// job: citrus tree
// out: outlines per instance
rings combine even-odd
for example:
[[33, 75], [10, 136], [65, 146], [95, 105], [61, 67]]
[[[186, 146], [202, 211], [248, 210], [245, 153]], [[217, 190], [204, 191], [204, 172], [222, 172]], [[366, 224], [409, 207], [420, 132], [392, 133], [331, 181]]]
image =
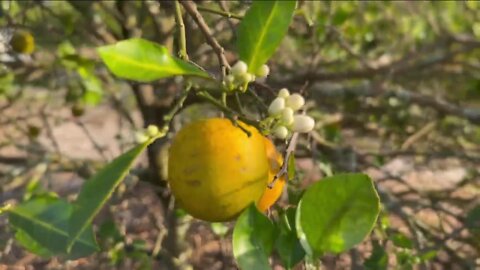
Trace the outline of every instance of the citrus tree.
[[[293, 159], [296, 141], [300, 132], [308, 132], [314, 127], [313, 119], [305, 115], [303, 97], [284, 89], [270, 105], [267, 116], [260, 114], [247, 115], [234, 109], [227, 102], [229, 95], [243, 95], [256, 84], [256, 77], [266, 77], [270, 73], [267, 63], [279, 45], [287, 31], [296, 7], [296, 1], [255, 1], [239, 24], [236, 45], [238, 62], [231, 68], [224, 55], [224, 50], [213, 37], [194, 3], [181, 1], [175, 3], [179, 44], [178, 57], [172, 54], [163, 45], [138, 38], [126, 39], [110, 45], [99, 47], [98, 53], [109, 70], [119, 78], [141, 82], [150, 82], [174, 76], [184, 76], [184, 91], [170, 112], [164, 116], [165, 122], [161, 127], [152, 125], [137, 134], [138, 145], [113, 160], [86, 182], [75, 200], [70, 202], [58, 197], [44, 196], [33, 198], [13, 207], [4, 209], [17, 232], [17, 240], [30, 250], [40, 255], [77, 259], [98, 251], [92, 221], [127, 174], [135, 160], [150, 144], [168, 134], [171, 120], [177, 111], [181, 110], [188, 95], [195, 95], [208, 101], [224, 112], [224, 118], [195, 123], [179, 132], [170, 150], [169, 167], [169, 181], [177, 202], [195, 217], [214, 222], [237, 219], [233, 235], [233, 252], [240, 269], [270, 269], [269, 258], [275, 249], [286, 268], [291, 268], [304, 259], [313, 262], [325, 253], [341, 253], [361, 242], [372, 230], [380, 210], [379, 198], [369, 177], [363, 174], [341, 174], [328, 177], [306, 188], [297, 201], [293, 199], [289, 208], [279, 209], [278, 215], [269, 217], [264, 212], [280, 197], [280, 192], [270, 196], [269, 201], [258, 209], [255, 205], [267, 191], [283, 184], [295, 175]], [[193, 18], [205, 35], [209, 44], [216, 52], [219, 64], [219, 72], [209, 72], [189, 59], [186, 47], [188, 36], [184, 29], [182, 14], [184, 10]], [[289, 142], [284, 159], [278, 157], [273, 145], [268, 141], [274, 163], [283, 160], [281, 164], [269, 166], [264, 135], [272, 135]]]

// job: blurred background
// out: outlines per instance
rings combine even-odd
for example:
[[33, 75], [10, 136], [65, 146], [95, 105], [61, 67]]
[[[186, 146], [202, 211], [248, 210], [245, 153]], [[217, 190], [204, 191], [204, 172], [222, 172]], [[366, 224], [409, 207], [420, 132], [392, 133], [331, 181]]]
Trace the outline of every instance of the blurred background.
[[[377, 225], [369, 238], [356, 248], [339, 256], [327, 255], [322, 260], [325, 269], [478, 269], [480, 265], [480, 78], [480, 1], [406, 1], [384, 2], [300, 1], [287, 36], [270, 62], [271, 74], [266, 80], [253, 84], [247, 94], [240, 97], [246, 109], [254, 115], [265, 110], [255, 101], [259, 97], [267, 104], [273, 99], [277, 90], [284, 87], [307, 96], [307, 108], [317, 123], [314, 131], [300, 140], [296, 154], [297, 173], [276, 207], [284, 207], [295, 201], [303, 188], [325, 176], [340, 172], [365, 172], [374, 179], [382, 201], [382, 212]], [[149, 124], [163, 124], [163, 118], [185, 82], [182, 78], [168, 79], [149, 84], [140, 84], [117, 79], [108, 72], [96, 53], [95, 47], [133, 37], [141, 37], [163, 44], [175, 55], [177, 50], [174, 2], [167, 1], [54, 1], [4, 0], [0, 5], [0, 205], [15, 204], [38, 194], [53, 192], [64, 198], [73, 199], [83, 182], [104, 164], [134, 144], [133, 132]], [[0, 269], [236, 269], [231, 250], [231, 231], [234, 223], [212, 224], [193, 219], [175, 207], [166, 184], [165, 156], [169, 138], [154, 143], [95, 220], [95, 228], [102, 251], [96, 254], [76, 261], [43, 258], [30, 253], [12, 239], [16, 231], [9, 226], [6, 216], [0, 216]], [[215, 37], [224, 48], [228, 60], [232, 65], [237, 59], [235, 44], [236, 27], [252, 1], [194, 1]], [[184, 14], [188, 53], [191, 60], [213, 72], [218, 71], [218, 59], [193, 20]], [[192, 97], [172, 124], [173, 132], [192, 119], [217, 115], [215, 109]], [[281, 269], [274, 255], [272, 262], [276, 269]], [[279, 151], [285, 143], [277, 141]], [[306, 265], [299, 265], [294, 269], [305, 269]]]

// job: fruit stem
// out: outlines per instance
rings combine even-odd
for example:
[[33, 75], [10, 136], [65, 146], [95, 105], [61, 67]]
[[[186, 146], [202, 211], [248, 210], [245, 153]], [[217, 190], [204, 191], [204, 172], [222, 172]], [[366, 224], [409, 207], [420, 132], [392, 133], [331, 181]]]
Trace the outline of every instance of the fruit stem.
[[299, 132], [295, 132], [292, 136], [289, 143], [287, 148], [285, 151], [285, 153], [282, 166], [278, 173], [275, 175], [273, 180], [266, 186], [271, 189], [274, 187], [274, 186], [277, 180], [283, 176], [283, 175], [287, 175], [288, 177], [288, 168], [289, 160], [291, 155], [295, 150], [297, 144]]
[[198, 96], [202, 98], [211, 104], [215, 106], [221, 110], [225, 113], [230, 115], [233, 118], [237, 118], [243, 122], [250, 125], [255, 127], [260, 130], [259, 122], [258, 121], [249, 119], [228, 107], [224, 105], [220, 101], [216, 99], [207, 92], [205, 91], [200, 91], [196, 92]]
[[174, 105], [170, 111], [163, 117], [164, 123], [163, 128], [162, 126], [161, 132], [167, 132], [171, 121], [175, 115], [183, 106], [183, 104], [191, 90], [191, 86], [187, 86], [181, 93], [180, 97], [179, 98]]

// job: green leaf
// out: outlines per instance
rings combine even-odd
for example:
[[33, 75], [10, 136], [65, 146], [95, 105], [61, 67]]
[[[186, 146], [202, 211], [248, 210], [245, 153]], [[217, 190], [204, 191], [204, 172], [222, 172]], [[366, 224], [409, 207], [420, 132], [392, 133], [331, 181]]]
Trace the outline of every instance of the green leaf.
[[77, 70], [78, 74], [80, 75], [82, 84], [85, 91], [82, 98], [85, 103], [91, 105], [98, 105], [102, 98], [103, 94], [103, 90], [102, 85], [99, 79], [95, 75], [92, 71], [87, 68], [83, 67], [79, 67]]
[[238, 30], [237, 49], [241, 60], [247, 63], [249, 73], [256, 73], [259, 68], [268, 61], [279, 45], [287, 31], [296, 6], [296, 1], [253, 1], [253, 3], [240, 24]]
[[48, 258], [54, 256], [54, 255], [51, 251], [44, 247], [32, 238], [25, 232], [17, 227], [15, 235], [15, 240], [24, 248], [30, 252], [35, 254], [43, 258]]
[[215, 222], [210, 224], [212, 231], [217, 235], [222, 237], [226, 235], [228, 233], [229, 227], [223, 223], [219, 222]]
[[423, 262], [429, 261], [436, 257], [438, 252], [437, 250], [432, 250], [428, 251], [424, 253], [419, 256], [419, 259]]
[[68, 229], [68, 223], [72, 210], [72, 205], [61, 199], [49, 197], [39, 197], [21, 204], [9, 210], [9, 219], [10, 223], [17, 231], [16, 235], [17, 241], [29, 250], [41, 256], [62, 255], [70, 259], [74, 259], [86, 256], [98, 250], [94, 237], [91, 225], [87, 225], [83, 233], [72, 242], [72, 247], [71, 252], [67, 253]]
[[113, 241], [111, 242], [116, 243], [122, 241], [123, 241], [123, 237], [119, 230], [118, 229], [114, 220], [112, 219], [108, 219], [102, 223], [99, 227], [98, 232], [98, 239], [99, 239], [104, 242]]
[[4, 95], [5, 94], [9, 94], [14, 82], [14, 74], [13, 72], [9, 72], [9, 73], [0, 74], [0, 96]]
[[467, 228], [468, 228], [472, 230], [480, 230], [480, 206], [477, 206], [471, 210], [470, 211], [467, 215], [466, 219], [466, 223], [465, 221]]
[[411, 250], [401, 250], [396, 253], [396, 257], [397, 263], [399, 269], [413, 269], [413, 265], [420, 263], [420, 258], [414, 255]]
[[377, 242], [373, 242], [373, 250], [371, 256], [365, 260], [364, 265], [365, 269], [370, 270], [381, 270], [388, 269], [388, 255], [384, 247], [383, 247]]
[[70, 238], [67, 246], [69, 249], [72, 245], [82, 233], [91, 223], [93, 219], [112, 194], [114, 190], [127, 174], [134, 161], [153, 140], [153, 138], [133, 148], [127, 152], [121, 155], [107, 165], [94, 176], [84, 184], [77, 198], [73, 205], [73, 212], [70, 221], [69, 234]]
[[259, 212], [254, 204], [251, 204], [239, 217], [235, 226], [233, 234], [233, 253], [240, 268], [246, 270], [252, 269], [261, 270], [267, 270], [271, 269], [269, 265], [268, 258], [272, 250], [275, 236], [275, 228], [269, 219]]
[[390, 237], [395, 246], [409, 249], [413, 248], [413, 244], [411, 239], [410, 239], [405, 235], [401, 233], [396, 233]]
[[305, 256], [305, 252], [298, 239], [295, 227], [295, 209], [289, 207], [286, 212], [282, 214], [279, 222], [280, 232], [277, 238], [275, 245], [276, 250], [283, 264], [286, 269], [291, 269], [302, 260]]
[[143, 39], [135, 38], [118, 42], [115, 44], [97, 48], [100, 56], [112, 73], [121, 78], [144, 82], [149, 82], [163, 78], [178, 75], [190, 75], [209, 78], [209, 74], [189, 63], [181, 60], [170, 55], [166, 47], [160, 45]]
[[303, 196], [298, 206], [296, 218], [296, 226], [299, 237], [304, 247], [308, 253], [316, 256], [328, 252], [339, 253], [348, 249], [361, 242], [371, 231], [376, 221], [380, 210], [379, 197], [370, 178], [366, 175], [362, 174], [341, 174], [325, 178], [309, 187]]

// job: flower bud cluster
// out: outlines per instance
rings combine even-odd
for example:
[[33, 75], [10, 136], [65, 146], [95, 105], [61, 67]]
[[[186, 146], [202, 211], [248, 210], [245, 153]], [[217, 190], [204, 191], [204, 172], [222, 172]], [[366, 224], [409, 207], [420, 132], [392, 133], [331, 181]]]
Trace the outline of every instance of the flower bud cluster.
[[295, 93], [291, 95], [287, 88], [282, 88], [279, 92], [276, 98], [269, 104], [268, 112], [270, 116], [277, 120], [272, 130], [272, 134], [279, 139], [286, 139], [293, 132], [306, 133], [314, 129], [315, 122], [313, 118], [304, 114], [298, 114], [298, 112], [305, 104], [305, 100], [302, 95]]
[[145, 143], [146, 142], [151, 139], [159, 136], [161, 132], [160, 131], [158, 127], [154, 125], [150, 125], [146, 128], [141, 130], [136, 131], [134, 135], [135, 135], [135, 141], [139, 144]]
[[248, 83], [252, 82], [258, 77], [262, 78], [268, 76], [270, 71], [268, 65], [263, 65], [257, 70], [255, 74], [249, 73], [248, 70], [248, 65], [244, 62], [240, 60], [234, 65], [232, 67], [229, 75], [225, 76], [224, 80], [224, 84], [228, 90], [238, 89], [241, 91], [245, 91], [247, 87]]

